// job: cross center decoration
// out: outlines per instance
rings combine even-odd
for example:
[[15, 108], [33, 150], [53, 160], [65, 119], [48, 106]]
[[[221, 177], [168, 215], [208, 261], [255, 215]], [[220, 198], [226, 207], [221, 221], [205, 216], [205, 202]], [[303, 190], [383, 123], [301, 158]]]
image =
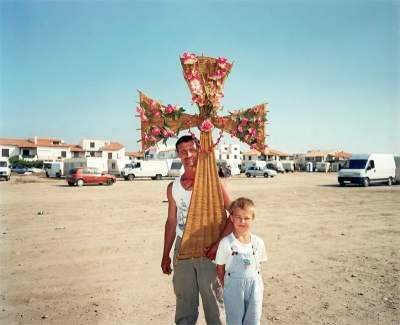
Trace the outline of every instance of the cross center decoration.
[[[139, 91], [139, 105], [136, 110], [141, 119], [141, 136], [142, 150], [146, 150], [162, 140], [166, 142], [168, 138], [177, 136], [181, 130], [189, 129], [189, 133], [193, 135], [191, 127], [198, 127], [200, 131], [200, 149], [192, 195], [183, 236], [181, 242], [178, 259], [186, 259], [204, 256], [205, 248], [210, 247], [219, 237], [225, 226], [226, 214], [222, 192], [214, 153], [214, 149], [225, 132], [248, 144], [253, 149], [264, 152], [265, 144], [266, 104], [262, 104], [240, 111], [230, 112], [228, 116], [221, 117], [217, 115], [217, 111], [221, 109], [220, 99], [224, 96], [222, 91], [224, 83], [233, 65], [224, 58], [214, 58], [203, 56], [197, 56], [192, 53], [184, 53], [180, 59], [184, 76], [192, 95], [192, 101], [199, 107], [199, 114], [192, 115], [186, 114], [184, 108], [171, 105], [164, 105]], [[214, 127], [220, 129], [220, 135], [215, 145], [212, 138], [212, 131]]]

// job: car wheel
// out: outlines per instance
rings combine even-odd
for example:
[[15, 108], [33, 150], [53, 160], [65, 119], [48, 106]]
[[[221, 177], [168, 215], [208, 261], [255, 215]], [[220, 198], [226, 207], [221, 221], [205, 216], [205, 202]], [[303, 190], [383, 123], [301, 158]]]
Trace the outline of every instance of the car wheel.
[[368, 187], [370, 184], [369, 178], [365, 177], [363, 180], [363, 185], [364, 187]]
[[49, 174], [46, 170], [46, 177], [49, 178]]
[[251, 177], [250, 173], [246, 173], [246, 175], [247, 177]]
[[107, 185], [109, 185], [109, 186], [113, 184], [113, 180], [111, 179], [107, 179]]
[[345, 187], [345, 185], [344, 181], [339, 181], [339, 185], [343, 187], [344, 185]]
[[388, 186], [392, 186], [393, 182], [393, 181], [392, 177], [389, 177], [388, 180]]
[[127, 177], [127, 178], [129, 181], [133, 181], [135, 177], [135, 175], [131, 174], [130, 173]]
[[81, 187], [82, 185], [83, 187], [84, 183], [83, 179], [79, 179], [78, 181], [77, 179], [77, 183], [76, 181], [77, 186]]
[[264, 173], [264, 177], [267, 178], [269, 177], [268, 173]]
[[57, 172], [56, 175], [57, 178], [60, 178], [61, 177], [61, 173]]
[[156, 174], [155, 179], [156, 180], [161, 180], [162, 179], [162, 175], [160, 174]]

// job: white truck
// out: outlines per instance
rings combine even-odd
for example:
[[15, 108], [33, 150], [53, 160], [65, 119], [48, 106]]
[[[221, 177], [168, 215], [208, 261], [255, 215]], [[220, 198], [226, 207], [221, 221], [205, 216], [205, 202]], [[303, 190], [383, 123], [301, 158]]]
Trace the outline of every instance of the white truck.
[[0, 178], [3, 178], [7, 181], [11, 180], [10, 179], [11, 171], [10, 166], [7, 160], [0, 160]]
[[348, 183], [353, 183], [362, 185], [366, 187], [373, 183], [386, 182], [390, 187], [395, 181], [395, 162], [393, 154], [385, 154], [374, 153], [370, 154], [362, 154], [352, 155], [339, 171], [338, 176], [338, 181], [341, 187]]
[[64, 163], [62, 162], [45, 162], [43, 166], [43, 167], [45, 171], [46, 177], [55, 177], [59, 178], [63, 175], [64, 171]]
[[124, 169], [122, 170], [121, 175], [124, 179], [132, 181], [137, 177], [149, 177], [154, 180], [160, 180], [164, 177], [168, 176], [169, 168], [169, 161], [165, 160], [143, 160], [130, 163], [126, 164]]

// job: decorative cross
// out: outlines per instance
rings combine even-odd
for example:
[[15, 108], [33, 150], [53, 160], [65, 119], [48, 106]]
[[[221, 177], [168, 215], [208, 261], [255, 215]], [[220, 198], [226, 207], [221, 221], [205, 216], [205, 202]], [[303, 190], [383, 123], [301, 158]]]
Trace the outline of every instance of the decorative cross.
[[[198, 127], [200, 131], [200, 150], [192, 196], [178, 258], [183, 259], [203, 256], [205, 248], [211, 246], [219, 237], [225, 225], [226, 217], [222, 192], [215, 159], [214, 150], [224, 131], [246, 143], [252, 148], [262, 152], [264, 151], [266, 112], [266, 104], [262, 104], [240, 111], [230, 112], [228, 116], [221, 117], [216, 114], [221, 107], [220, 100], [223, 96], [222, 90], [225, 81], [233, 65], [224, 58], [212, 58], [185, 52], [180, 58], [184, 76], [192, 95], [192, 101], [197, 104], [200, 113], [194, 115], [184, 114], [185, 110], [181, 107], [169, 105], [166, 106], [148, 97], [139, 91], [140, 104], [137, 108], [141, 121], [141, 139], [143, 152], [163, 139], [164, 143], [168, 138], [177, 136], [180, 131], [187, 129], [194, 136], [190, 128]], [[212, 137], [212, 130], [215, 126], [220, 130], [220, 136], [214, 145]]]

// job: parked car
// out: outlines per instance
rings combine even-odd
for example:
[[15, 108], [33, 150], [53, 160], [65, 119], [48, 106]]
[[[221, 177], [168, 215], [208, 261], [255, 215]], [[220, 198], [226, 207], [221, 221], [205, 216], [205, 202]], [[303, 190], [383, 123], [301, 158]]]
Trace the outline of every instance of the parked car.
[[70, 170], [67, 177], [66, 182], [67, 180], [68, 185], [73, 186], [73, 185], [82, 186], [86, 184], [96, 184], [100, 185], [104, 184], [111, 185], [116, 182], [116, 177], [100, 171], [97, 168], [81, 167], [79, 168], [75, 168]]
[[8, 161], [2, 160], [0, 162], [0, 178], [4, 178], [7, 182], [8, 181], [10, 180], [10, 176], [11, 172], [10, 167], [8, 163]]
[[121, 173], [121, 176], [126, 180], [133, 181], [137, 177], [149, 177], [154, 180], [160, 180], [164, 177], [168, 176], [169, 171], [168, 160], [145, 160], [143, 161], [139, 161], [132, 163], [127, 164]]
[[13, 165], [11, 168], [11, 172], [14, 172], [18, 174], [29, 174], [33, 173], [33, 170], [30, 168], [20, 166], [16, 165]]
[[46, 177], [55, 177], [60, 178], [63, 174], [64, 167], [64, 163], [62, 162], [45, 162], [43, 167], [45, 171]]
[[245, 173], [247, 177], [254, 177], [258, 176], [269, 177], [273, 177], [277, 175], [277, 172], [274, 170], [269, 169], [265, 167], [264, 168], [255, 166], [251, 166], [246, 169]]

